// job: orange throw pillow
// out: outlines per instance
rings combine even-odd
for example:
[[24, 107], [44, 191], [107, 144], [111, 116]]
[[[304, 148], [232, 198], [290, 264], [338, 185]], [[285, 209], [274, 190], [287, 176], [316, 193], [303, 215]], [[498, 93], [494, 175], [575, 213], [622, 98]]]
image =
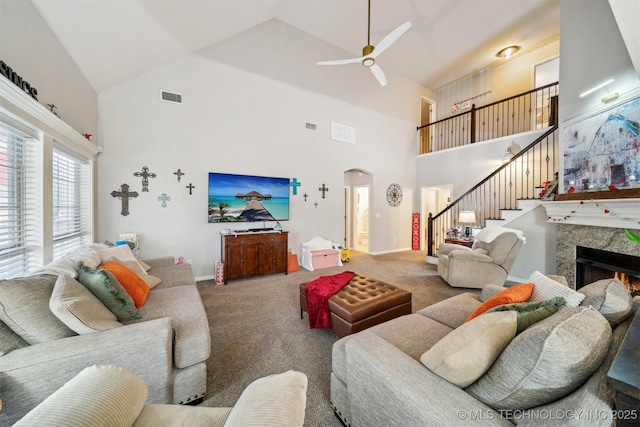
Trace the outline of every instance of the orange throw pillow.
[[139, 308], [144, 304], [149, 294], [150, 290], [149, 286], [131, 270], [119, 263], [112, 261], [108, 261], [98, 268], [108, 271], [114, 275], [118, 281], [132, 298], [136, 307]]
[[468, 322], [474, 318], [490, 309], [501, 305], [515, 303], [520, 303], [528, 301], [533, 291], [534, 285], [533, 283], [522, 283], [509, 287], [503, 291], [491, 297], [479, 306], [468, 317], [465, 322]]

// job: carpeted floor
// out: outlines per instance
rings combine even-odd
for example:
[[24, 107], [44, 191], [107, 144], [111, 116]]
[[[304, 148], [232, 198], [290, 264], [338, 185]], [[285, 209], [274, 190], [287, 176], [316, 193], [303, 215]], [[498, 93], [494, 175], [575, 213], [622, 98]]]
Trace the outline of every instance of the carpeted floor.
[[258, 378], [292, 369], [304, 372], [309, 379], [305, 426], [342, 426], [331, 410], [330, 398], [331, 347], [338, 338], [329, 330], [309, 329], [308, 318], [300, 319], [298, 284], [310, 281], [320, 276], [352, 271], [382, 280], [412, 292], [412, 307], [415, 311], [459, 293], [479, 291], [452, 288], [437, 275], [436, 267], [425, 263], [425, 251], [408, 251], [375, 256], [352, 251], [351, 261], [343, 266], [310, 272], [304, 269], [288, 275], [279, 274], [229, 282], [229, 285], [215, 285], [215, 281], [200, 281], [198, 286], [209, 320], [212, 342], [212, 353], [208, 362], [207, 393], [203, 406], [233, 406], [245, 387]]

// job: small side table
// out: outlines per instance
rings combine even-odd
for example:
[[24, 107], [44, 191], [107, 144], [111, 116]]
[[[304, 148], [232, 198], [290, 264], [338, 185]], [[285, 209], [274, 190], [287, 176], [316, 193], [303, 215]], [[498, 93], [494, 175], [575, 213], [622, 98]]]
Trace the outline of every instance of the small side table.
[[471, 248], [473, 244], [473, 240], [472, 239], [456, 238], [445, 238], [445, 243], [449, 243], [454, 244], [465, 246]]

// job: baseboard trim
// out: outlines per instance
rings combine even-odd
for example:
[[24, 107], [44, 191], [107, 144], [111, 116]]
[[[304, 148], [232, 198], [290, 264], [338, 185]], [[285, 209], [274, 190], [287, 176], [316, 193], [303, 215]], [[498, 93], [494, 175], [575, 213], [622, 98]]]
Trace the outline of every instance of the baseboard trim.
[[392, 253], [409, 251], [412, 250], [411, 247], [405, 247], [407, 248], [396, 249], [387, 251], [369, 252], [367, 253], [370, 255], [380, 255]]

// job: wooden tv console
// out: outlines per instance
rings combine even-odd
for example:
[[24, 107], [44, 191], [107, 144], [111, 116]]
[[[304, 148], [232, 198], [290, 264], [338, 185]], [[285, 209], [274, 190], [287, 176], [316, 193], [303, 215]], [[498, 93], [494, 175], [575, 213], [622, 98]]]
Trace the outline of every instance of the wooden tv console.
[[288, 231], [264, 231], [262, 232], [241, 232], [222, 235], [222, 253], [224, 257], [223, 261], [225, 266], [224, 283], [232, 280], [267, 274], [281, 273], [288, 274]]

